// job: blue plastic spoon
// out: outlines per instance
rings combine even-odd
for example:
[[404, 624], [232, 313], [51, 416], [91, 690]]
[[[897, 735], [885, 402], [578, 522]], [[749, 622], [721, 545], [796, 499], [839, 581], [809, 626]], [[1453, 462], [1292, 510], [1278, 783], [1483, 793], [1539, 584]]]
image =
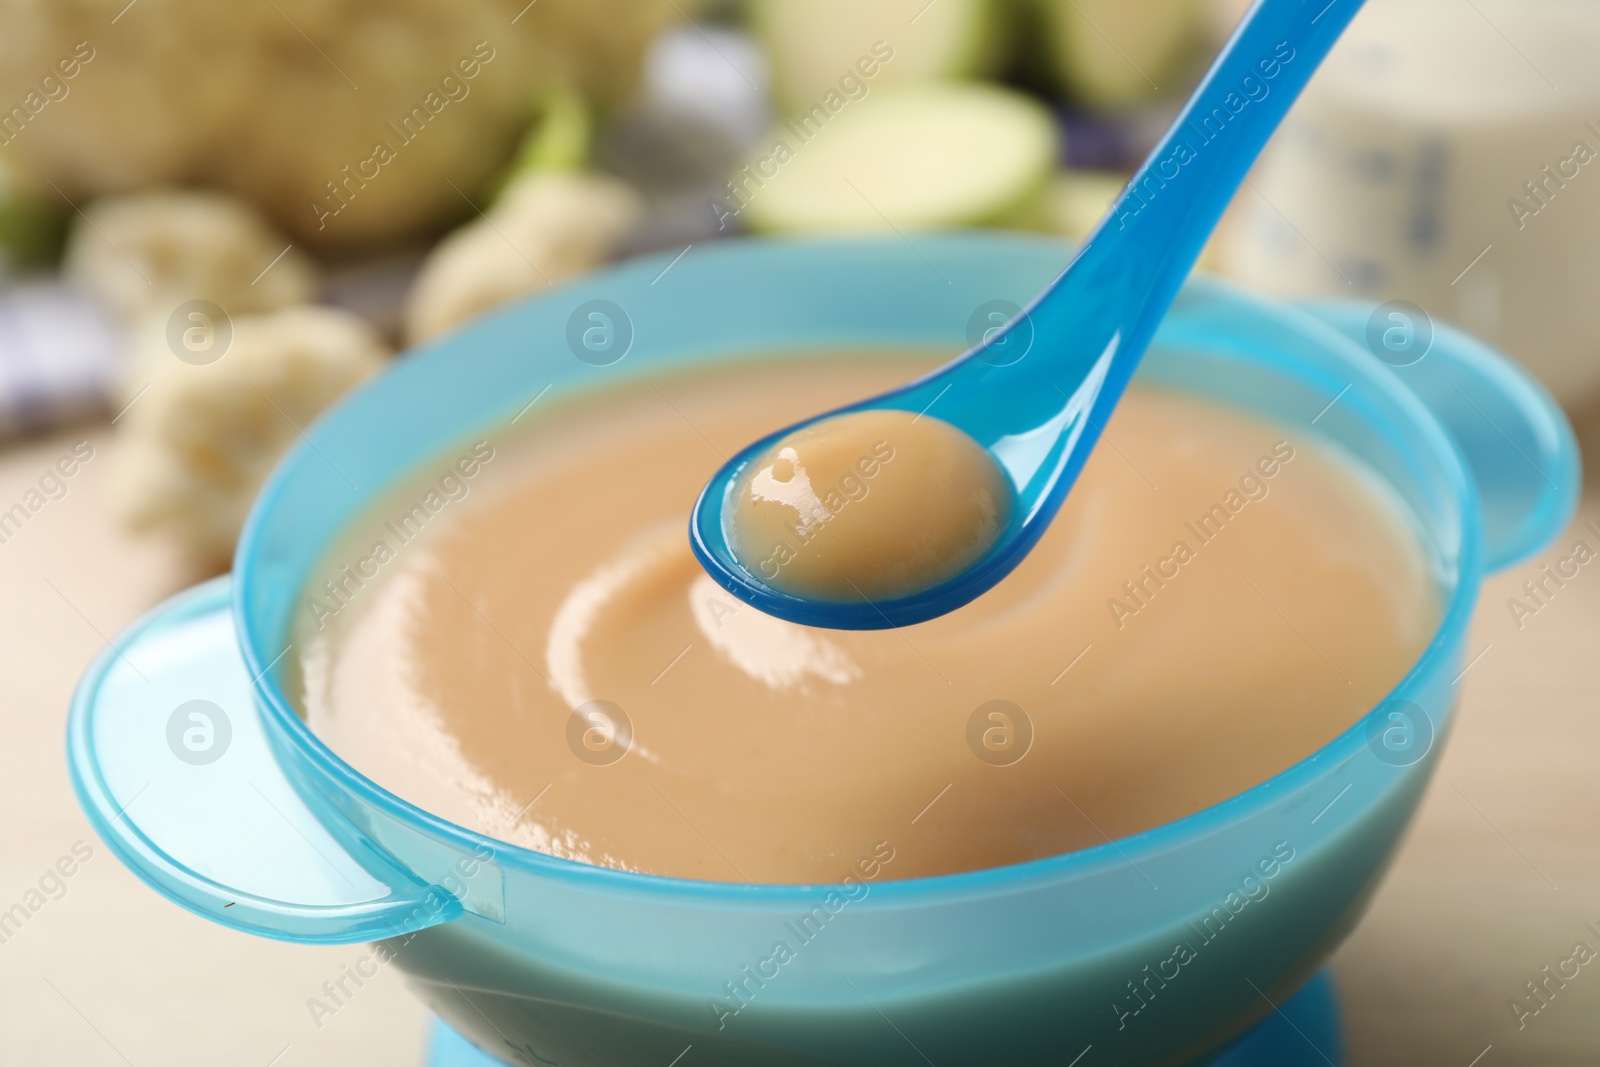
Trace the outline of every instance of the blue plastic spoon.
[[[689, 521], [692, 549], [709, 574], [730, 593], [769, 614], [807, 625], [843, 629], [880, 629], [918, 623], [950, 612], [987, 591], [1022, 561], [1059, 510], [1164, 315], [1234, 193], [1299, 93], [1359, 8], [1363, 0], [1257, 0], [1172, 126], [1062, 274], [1024, 312], [963, 357], [903, 387], [786, 428], [748, 446], [722, 467], [703, 489]], [[1008, 525], [988, 552], [962, 572], [929, 588], [892, 599], [814, 600], [774, 588], [740, 562], [730, 544], [728, 520], [732, 493], [743, 470], [777, 441], [800, 427], [844, 413], [878, 408], [927, 413], [962, 430], [988, 451], [1009, 478], [1015, 493]]]

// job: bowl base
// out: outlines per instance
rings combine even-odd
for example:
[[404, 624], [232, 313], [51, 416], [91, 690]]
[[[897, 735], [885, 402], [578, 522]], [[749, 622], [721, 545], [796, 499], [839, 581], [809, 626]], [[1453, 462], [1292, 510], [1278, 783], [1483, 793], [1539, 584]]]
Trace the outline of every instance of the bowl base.
[[[1325, 970], [1316, 975], [1274, 1013], [1219, 1054], [1192, 1067], [1345, 1067], [1337, 996], [1330, 974]], [[499, 1067], [506, 1062], [485, 1053], [438, 1019], [434, 1022], [426, 1067]]]
[[1340, 1010], [1336, 991], [1330, 971], [1324, 970], [1313, 977], [1272, 1014], [1218, 1055], [1196, 1063], [1193, 1067], [1345, 1067]]

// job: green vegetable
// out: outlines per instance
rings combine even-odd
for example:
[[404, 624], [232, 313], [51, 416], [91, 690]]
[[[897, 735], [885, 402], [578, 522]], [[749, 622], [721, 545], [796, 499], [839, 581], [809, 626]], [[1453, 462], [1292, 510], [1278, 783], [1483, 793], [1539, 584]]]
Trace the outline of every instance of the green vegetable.
[[507, 187], [523, 176], [550, 171], [579, 171], [587, 168], [593, 147], [595, 132], [594, 118], [590, 106], [582, 94], [568, 88], [542, 95], [537, 102], [535, 115], [512, 160], [491, 182], [488, 189], [490, 202], [498, 200]]
[[21, 268], [46, 267], [58, 261], [67, 236], [68, 222], [66, 212], [10, 187], [0, 173], [0, 274]]
[[778, 126], [762, 149], [728, 181], [723, 202], [713, 205], [723, 223], [734, 217], [753, 228], [772, 232], [901, 229], [965, 225], [1034, 225], [1058, 152], [1058, 138], [1052, 115], [1033, 99], [1007, 89], [974, 83], [922, 83], [851, 100], [840, 96], [834, 109], [823, 106]]
[[773, 97], [782, 114], [808, 110], [844, 77], [856, 74], [858, 61], [873, 54], [873, 45], [880, 44], [893, 55], [869, 81], [874, 88], [930, 80], [972, 77], [991, 72], [1000, 58], [1006, 22], [1002, 0], [829, 0], [749, 0], [749, 26], [764, 48], [772, 68]]
[[1057, 84], [1089, 108], [1114, 111], [1133, 107], [1159, 97], [1180, 94], [1186, 89], [1204, 38], [1202, 0], [1028, 0], [1037, 7], [1034, 15], [1042, 46]]
[[1063, 170], [1052, 181], [1046, 200], [1043, 221], [1045, 228], [1054, 233], [1078, 240], [1085, 239], [1106, 213], [1110, 205], [1126, 184], [1127, 176], [1111, 172], [1082, 170]]
[[550, 170], [579, 170], [587, 164], [593, 142], [594, 124], [590, 108], [582, 94], [569, 90], [563, 90], [547, 96], [541, 115], [525, 137], [512, 165], [513, 175]]

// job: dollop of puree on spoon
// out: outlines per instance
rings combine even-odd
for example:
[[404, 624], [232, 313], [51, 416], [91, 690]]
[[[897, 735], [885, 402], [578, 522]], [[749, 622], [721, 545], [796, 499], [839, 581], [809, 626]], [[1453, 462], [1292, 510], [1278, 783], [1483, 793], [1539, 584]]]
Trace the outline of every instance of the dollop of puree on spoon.
[[1015, 496], [1010, 481], [988, 451], [963, 431], [934, 417], [896, 409], [874, 409], [846, 413], [811, 423], [780, 439], [741, 472], [731, 498], [730, 545], [740, 563], [771, 587], [797, 596], [830, 601], [888, 600], [917, 593], [963, 572], [995, 545], [1009, 522]]

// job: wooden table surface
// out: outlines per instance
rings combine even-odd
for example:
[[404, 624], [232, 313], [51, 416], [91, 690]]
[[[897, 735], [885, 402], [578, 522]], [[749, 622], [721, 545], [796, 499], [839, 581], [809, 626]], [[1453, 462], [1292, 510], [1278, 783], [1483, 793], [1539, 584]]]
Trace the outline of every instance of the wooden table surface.
[[[62, 757], [64, 712], [77, 677], [110, 637], [147, 608], [197, 578], [161, 545], [132, 538], [117, 529], [106, 504], [116, 458], [110, 430], [92, 427], [0, 448], [0, 510], [17, 500], [76, 440], [90, 440], [96, 455], [0, 552], [0, 912], [21, 901], [58, 860], [89, 847], [93, 854], [0, 950], [0, 1065], [92, 1067], [294, 1067], [421, 1063], [427, 1016], [392, 969], [385, 969], [336, 1014], [316, 1022], [306, 1002], [365, 949], [291, 946], [231, 932], [178, 909], [146, 888], [95, 839], [72, 796]], [[1600, 960], [1584, 969], [1521, 1026], [1507, 1003], [1544, 968], [1566, 958], [1580, 939], [1600, 952], [1600, 940], [1584, 926], [1600, 918], [1600, 561], [1587, 566], [1536, 615], [1514, 622], [1505, 602], [1543, 561], [1565, 553], [1579, 538], [1600, 550], [1600, 496], [1592, 482], [1578, 521], [1550, 552], [1489, 581], [1479, 606], [1474, 632], [1457, 726], [1421, 812], [1369, 913], [1333, 961], [1346, 1012], [1352, 1067], [1593, 1067], [1600, 1062]]]

